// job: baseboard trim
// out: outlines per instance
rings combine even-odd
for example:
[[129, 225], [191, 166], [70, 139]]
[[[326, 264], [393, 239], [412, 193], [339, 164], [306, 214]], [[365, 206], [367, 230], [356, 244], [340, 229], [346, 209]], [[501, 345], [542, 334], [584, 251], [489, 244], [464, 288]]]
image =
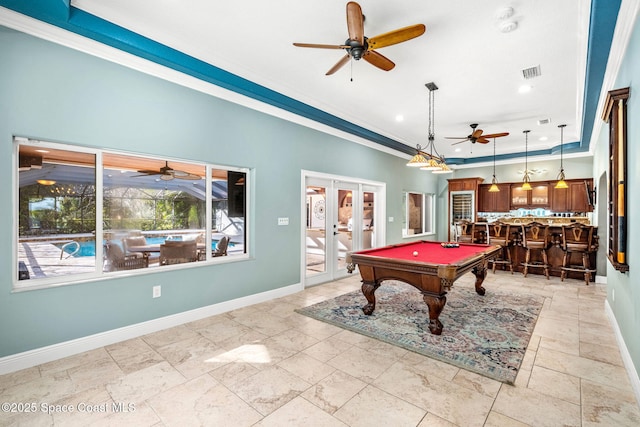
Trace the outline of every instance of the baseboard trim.
[[55, 344], [0, 358], [0, 375], [13, 372], [56, 360], [144, 335], [237, 309], [289, 295], [303, 290], [303, 284], [299, 283], [273, 290], [211, 305], [139, 323], [68, 341]]
[[605, 312], [614, 330], [616, 339], [626, 371], [627, 371], [637, 402], [640, 404], [640, 378], [634, 365], [630, 354], [626, 346], [616, 319], [608, 300], [605, 300]]

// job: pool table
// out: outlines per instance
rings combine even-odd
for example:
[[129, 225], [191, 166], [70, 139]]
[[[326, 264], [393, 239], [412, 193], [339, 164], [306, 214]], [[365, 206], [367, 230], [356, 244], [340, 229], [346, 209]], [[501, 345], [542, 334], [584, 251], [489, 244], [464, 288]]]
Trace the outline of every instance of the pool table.
[[375, 291], [384, 280], [396, 280], [405, 282], [415, 287], [423, 294], [423, 298], [429, 309], [429, 329], [432, 334], [441, 335], [443, 326], [439, 320], [439, 316], [446, 303], [446, 294], [455, 281], [464, 274], [470, 271], [476, 276], [475, 289], [479, 295], [485, 295], [485, 290], [482, 286], [487, 270], [487, 261], [500, 255], [502, 248], [497, 245], [462, 243], [453, 244], [429, 241], [418, 241], [353, 252], [347, 255], [348, 272], [354, 272], [356, 263], [362, 278], [362, 291], [368, 302], [362, 309], [366, 315], [371, 315], [375, 308]]

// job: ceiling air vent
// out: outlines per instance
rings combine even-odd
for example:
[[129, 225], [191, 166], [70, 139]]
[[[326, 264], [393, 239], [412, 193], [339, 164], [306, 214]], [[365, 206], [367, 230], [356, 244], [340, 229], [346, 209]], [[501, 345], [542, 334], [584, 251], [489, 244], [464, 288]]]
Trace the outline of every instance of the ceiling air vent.
[[541, 70], [539, 64], [538, 66], [527, 68], [522, 70], [523, 76], [526, 79], [530, 79], [541, 76]]
[[546, 119], [542, 119], [538, 120], [538, 125], [545, 125], [550, 123], [551, 121], [551, 119], [547, 118]]

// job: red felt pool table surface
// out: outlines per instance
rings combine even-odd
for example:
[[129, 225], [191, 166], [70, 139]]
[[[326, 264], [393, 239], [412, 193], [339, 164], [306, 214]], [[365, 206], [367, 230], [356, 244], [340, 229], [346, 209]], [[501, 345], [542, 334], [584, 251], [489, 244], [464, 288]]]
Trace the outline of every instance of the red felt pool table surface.
[[[457, 247], [443, 247], [440, 242], [421, 241], [417, 242], [395, 245], [374, 249], [358, 252], [359, 253], [378, 257], [398, 259], [409, 261], [425, 262], [435, 264], [454, 264], [458, 262], [474, 256], [486, 250], [492, 246], [487, 245], [467, 244], [461, 244]], [[417, 256], [412, 255], [417, 251]]]

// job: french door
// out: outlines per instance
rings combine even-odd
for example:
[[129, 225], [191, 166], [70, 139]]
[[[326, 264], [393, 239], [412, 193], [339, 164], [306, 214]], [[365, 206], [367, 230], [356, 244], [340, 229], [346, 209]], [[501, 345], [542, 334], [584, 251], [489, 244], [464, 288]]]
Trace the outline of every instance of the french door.
[[327, 282], [347, 275], [346, 264], [346, 256], [348, 252], [384, 245], [384, 184], [363, 182], [348, 178], [311, 175], [303, 176], [305, 194], [304, 199], [304, 245], [303, 274], [305, 286]]

